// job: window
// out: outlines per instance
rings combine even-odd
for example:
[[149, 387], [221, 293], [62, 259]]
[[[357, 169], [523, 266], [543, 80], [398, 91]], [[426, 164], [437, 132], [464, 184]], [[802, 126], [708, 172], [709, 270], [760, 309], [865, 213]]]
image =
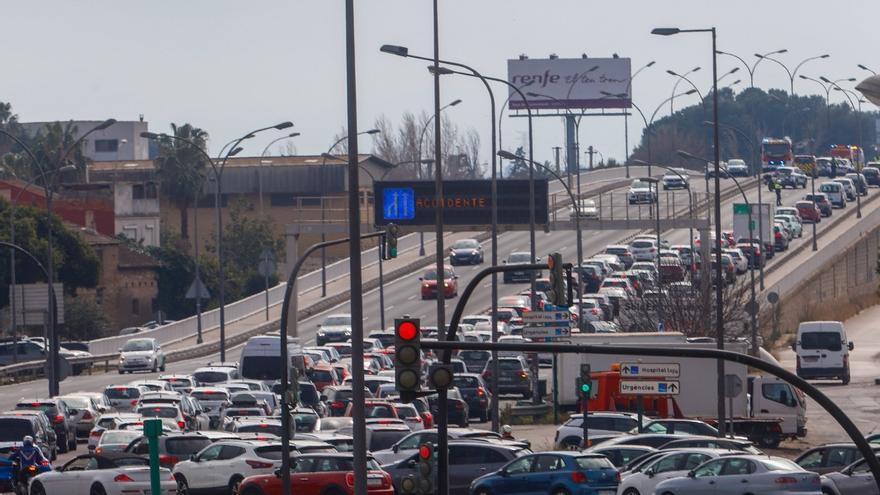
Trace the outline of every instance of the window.
[[145, 192], [144, 185], [140, 184], [133, 184], [132, 187], [132, 199], [136, 200], [145, 198]]
[[731, 459], [727, 459], [723, 469], [720, 475], [744, 475], [753, 473], [757, 467], [752, 462], [746, 459], [732, 458]]
[[834, 466], [845, 466], [851, 464], [854, 460], [855, 454], [855, 450], [851, 448], [829, 448], [825, 465], [829, 467]]
[[218, 458], [223, 447], [223, 445], [212, 445], [212, 446], [203, 451], [198, 457], [200, 461], [212, 461], [218, 459]]
[[81, 471], [86, 470], [93, 458], [90, 456], [81, 456], [83, 457], [76, 458], [72, 460], [65, 465], [63, 469], [65, 472], [74, 471]]
[[513, 475], [530, 473], [532, 465], [536, 457], [531, 456], [529, 457], [525, 457], [517, 460], [508, 465], [505, 469], [507, 473]]
[[842, 350], [841, 334], [836, 332], [806, 332], [801, 334], [801, 348], [807, 350], [826, 350], [836, 352]]
[[535, 462], [534, 472], [548, 472], [561, 470], [565, 468], [565, 463], [561, 457], [552, 455], [539, 455]]
[[293, 472], [302, 473], [308, 472], [312, 472], [315, 459], [311, 458], [301, 458], [294, 461], [294, 464], [292, 468]]
[[788, 406], [791, 401], [790, 387], [786, 384], [782, 383], [769, 383], [767, 384], [762, 384], [762, 396], [766, 399]]
[[245, 449], [241, 447], [228, 445], [224, 445], [222, 450], [219, 456], [218, 455], [218, 460], [226, 460], [235, 458], [245, 453]]
[[296, 199], [293, 194], [285, 193], [275, 193], [270, 195], [270, 206], [275, 207], [288, 207], [296, 205]]
[[664, 473], [662, 472], [681, 470], [680, 466], [684, 461], [687, 454], [675, 454], [663, 458], [656, 462], [653, 468], [653, 473]]
[[700, 478], [698, 477], [718, 476], [721, 472], [722, 467], [725, 461], [722, 459], [707, 463], [700, 468], [695, 471], [695, 477]]
[[705, 462], [711, 458], [707, 455], [703, 454], [689, 454], [685, 464], [682, 469], [690, 470], [695, 468], [704, 462]]
[[97, 153], [118, 152], [119, 141], [116, 139], [97, 139], [94, 141], [95, 147], [95, 152]]
[[399, 445], [398, 450], [412, 450], [417, 449], [420, 443], [427, 441], [436, 442], [437, 436], [436, 434], [417, 434], [409, 437], [402, 441]]

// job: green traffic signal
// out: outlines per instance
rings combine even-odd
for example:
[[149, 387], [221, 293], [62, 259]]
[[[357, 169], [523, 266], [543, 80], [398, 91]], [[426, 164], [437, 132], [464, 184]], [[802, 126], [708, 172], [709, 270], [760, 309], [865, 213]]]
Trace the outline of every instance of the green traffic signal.
[[582, 385], [581, 383], [581, 392], [587, 394], [585, 393], [589, 393], [591, 389], [591, 384], [587, 383], [583, 383]]

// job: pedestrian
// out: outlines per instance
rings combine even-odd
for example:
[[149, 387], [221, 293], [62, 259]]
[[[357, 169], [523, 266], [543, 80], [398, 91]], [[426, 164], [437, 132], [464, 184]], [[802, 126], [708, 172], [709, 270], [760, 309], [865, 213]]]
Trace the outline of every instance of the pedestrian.
[[782, 206], [782, 200], [781, 195], [783, 187], [780, 181], [776, 180], [774, 183], [773, 187], [776, 195], [776, 206]]

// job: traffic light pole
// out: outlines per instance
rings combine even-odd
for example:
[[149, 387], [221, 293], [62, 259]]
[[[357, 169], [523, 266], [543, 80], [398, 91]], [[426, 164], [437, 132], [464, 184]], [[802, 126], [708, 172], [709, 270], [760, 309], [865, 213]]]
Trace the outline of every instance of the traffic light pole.
[[[281, 373], [280, 383], [281, 387], [281, 415], [282, 431], [281, 440], [283, 453], [289, 452], [291, 435], [290, 388], [290, 358], [287, 345], [288, 339], [289, 313], [291, 301], [300, 269], [308, 257], [313, 253], [323, 248], [350, 242], [350, 238], [341, 238], [314, 244], [307, 249], [295, 263], [288, 278], [281, 310], [280, 327]], [[282, 495], [290, 495], [290, 462], [289, 455], [281, 455], [281, 465]], [[378, 237], [385, 237], [385, 231], [360, 234], [360, 240]], [[363, 407], [363, 403], [359, 407]]]

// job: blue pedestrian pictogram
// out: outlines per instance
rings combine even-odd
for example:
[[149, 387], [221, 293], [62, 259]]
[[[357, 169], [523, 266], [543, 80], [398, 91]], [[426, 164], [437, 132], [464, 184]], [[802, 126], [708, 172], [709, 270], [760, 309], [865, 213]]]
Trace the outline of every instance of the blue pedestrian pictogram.
[[415, 218], [415, 209], [414, 190], [411, 188], [387, 188], [383, 190], [383, 216], [384, 220], [408, 220]]

